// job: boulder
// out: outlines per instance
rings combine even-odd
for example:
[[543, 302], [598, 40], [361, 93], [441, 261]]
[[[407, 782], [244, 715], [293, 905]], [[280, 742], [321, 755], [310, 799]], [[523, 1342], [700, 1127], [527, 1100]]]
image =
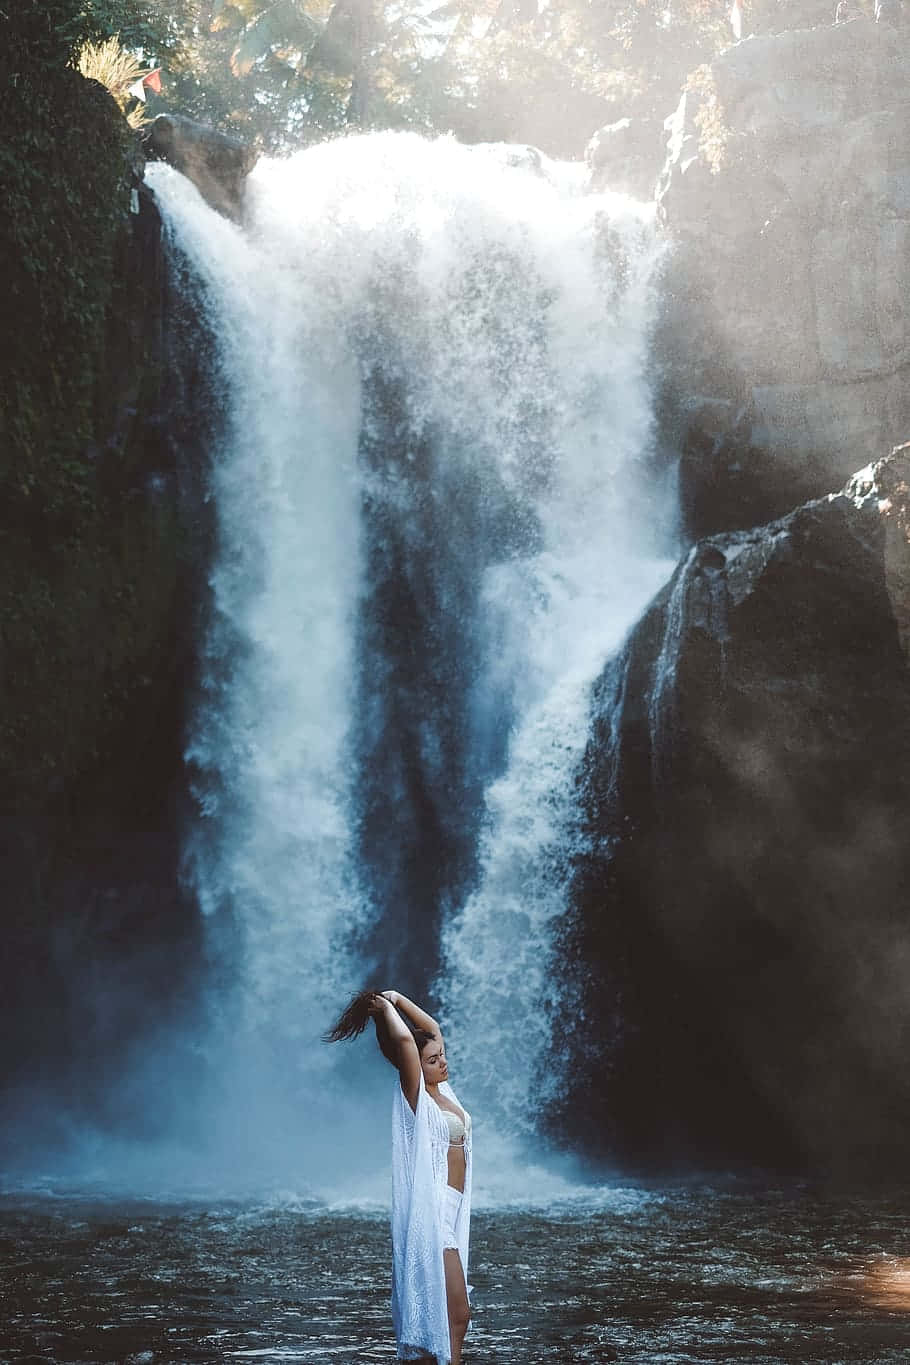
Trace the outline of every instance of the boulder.
[[829, 131], [839, 136], [845, 126], [871, 109], [888, 105], [888, 96], [900, 98], [902, 81], [906, 79], [908, 55], [900, 38], [893, 30], [885, 30], [863, 17], [846, 24], [829, 23], [810, 28], [790, 28], [784, 32], [751, 38], [726, 48], [711, 67], [727, 124], [735, 131], [774, 141]]
[[[587, 1113], [610, 1155], [630, 1161], [777, 1159], [850, 1174], [902, 1169], [910, 1110], [910, 1084], [903, 1061], [910, 1023], [904, 964], [910, 959], [910, 673], [907, 650], [910, 627], [910, 447], [855, 476], [839, 494], [808, 502], [782, 519], [749, 531], [712, 536], [697, 543], [603, 675], [596, 690], [594, 727], [581, 778], [588, 839], [575, 879], [574, 908], [562, 946], [571, 979], [581, 1035], [568, 1051], [585, 1059], [574, 1078], [572, 1113]], [[608, 1039], [595, 1064], [590, 1040]]]
[[151, 122], [144, 134], [145, 149], [149, 159], [166, 161], [192, 180], [209, 204], [227, 217], [238, 218], [241, 210], [245, 179], [256, 163], [259, 154], [246, 143], [178, 114], [161, 114]]

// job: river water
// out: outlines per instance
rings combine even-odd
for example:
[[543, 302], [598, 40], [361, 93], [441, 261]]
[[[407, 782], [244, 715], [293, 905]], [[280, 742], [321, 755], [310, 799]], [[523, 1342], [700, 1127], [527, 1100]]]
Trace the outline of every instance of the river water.
[[[727, 1183], [601, 1188], [592, 1193], [593, 1211], [572, 1200], [543, 1212], [483, 1209], [474, 1216], [471, 1267], [475, 1309], [465, 1353], [466, 1365], [546, 1361], [707, 1362], [903, 1362], [910, 1359], [910, 1195], [848, 1196], [795, 1187]], [[12, 1362], [191, 1362], [202, 1365], [231, 1361], [327, 1363], [392, 1360], [395, 1352], [388, 1309], [390, 1251], [384, 1211], [339, 1211], [278, 1198], [269, 1201], [161, 1200], [78, 1194], [11, 1192], [0, 1203], [0, 1265], [6, 1321], [0, 1330], [0, 1360]]]

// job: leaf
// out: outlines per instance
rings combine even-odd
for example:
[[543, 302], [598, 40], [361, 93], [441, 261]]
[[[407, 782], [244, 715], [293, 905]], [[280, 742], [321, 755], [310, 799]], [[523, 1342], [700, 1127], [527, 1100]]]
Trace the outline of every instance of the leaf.
[[307, 64], [308, 69], [320, 68], [342, 77], [351, 76], [354, 70], [359, 47], [358, 36], [361, 25], [360, 9], [369, 8], [369, 0], [336, 0], [320, 36], [309, 53]]
[[293, 0], [277, 0], [247, 25], [237, 47], [231, 57], [231, 70], [236, 77], [248, 76], [255, 64], [277, 47], [298, 49], [305, 54], [313, 47], [321, 32], [320, 26]]
[[211, 22], [209, 28], [209, 32], [213, 33], [229, 31], [238, 31], [242, 29], [245, 23], [243, 15], [239, 8], [234, 4], [221, 3], [213, 10]]

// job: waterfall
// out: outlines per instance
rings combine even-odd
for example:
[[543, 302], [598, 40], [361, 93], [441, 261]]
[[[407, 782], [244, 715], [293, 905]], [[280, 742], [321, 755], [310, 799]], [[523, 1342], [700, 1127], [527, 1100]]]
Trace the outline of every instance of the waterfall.
[[[373, 1049], [326, 1050], [317, 1039], [349, 993], [367, 979], [421, 994], [434, 986], [450, 1031], [455, 1077], [472, 1105], [515, 1137], [532, 1130], [541, 1061], [560, 990], [549, 942], [579, 838], [574, 827], [574, 776], [587, 734], [590, 684], [667, 572], [668, 508], [656, 469], [648, 346], [659, 252], [648, 209], [615, 195], [586, 193], [582, 168], [556, 165], [529, 151], [386, 134], [340, 140], [255, 169], [242, 227], [222, 220], [174, 170], [148, 169], [175, 247], [190, 262], [213, 335], [223, 420], [210, 483], [217, 529], [200, 690], [188, 744], [197, 815], [187, 837], [186, 872], [207, 918], [216, 972], [223, 1088], [234, 1124], [281, 1091], [271, 1112], [318, 1189], [342, 1159], [331, 1147], [344, 1092], [389, 1082]], [[324, 1117], [323, 1147], [311, 1136]]]
[[679, 641], [684, 619], [692, 566], [696, 560], [697, 546], [693, 546], [681, 565], [673, 583], [667, 605], [666, 624], [654, 671], [648, 710], [651, 739], [651, 758], [653, 775], [657, 785], [666, 775], [665, 768], [674, 723]]

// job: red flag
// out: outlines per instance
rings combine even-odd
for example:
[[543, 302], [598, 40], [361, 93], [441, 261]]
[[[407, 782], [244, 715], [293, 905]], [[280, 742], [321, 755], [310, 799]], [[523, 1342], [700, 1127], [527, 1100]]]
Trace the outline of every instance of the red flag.
[[157, 68], [143, 77], [143, 86], [147, 87], [157, 94], [160, 94], [162, 90], [162, 84], [160, 74], [162, 68]]

